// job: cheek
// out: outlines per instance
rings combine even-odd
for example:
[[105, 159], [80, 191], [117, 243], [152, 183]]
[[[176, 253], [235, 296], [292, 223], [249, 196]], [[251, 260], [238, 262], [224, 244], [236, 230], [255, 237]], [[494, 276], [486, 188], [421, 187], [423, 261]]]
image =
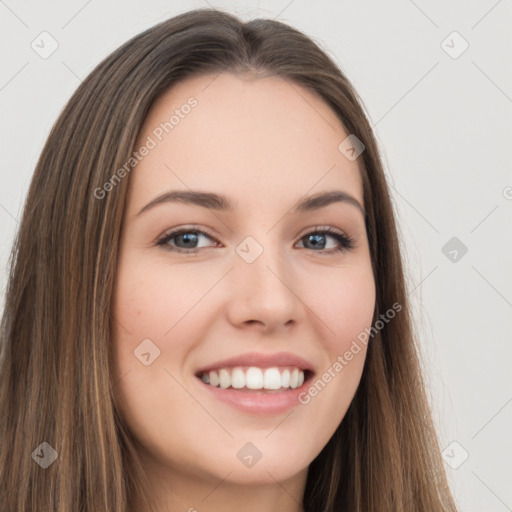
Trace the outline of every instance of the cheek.
[[[173, 439], [169, 439], [169, 425], [175, 422], [178, 412], [186, 417], [197, 413], [189, 396], [177, 382], [183, 380], [180, 370], [189, 347], [182, 343], [170, 344], [170, 336], [165, 336], [190, 308], [194, 293], [189, 293], [189, 298], [180, 291], [186, 290], [183, 272], [167, 272], [155, 265], [139, 265], [127, 258], [120, 264], [114, 299], [113, 363], [115, 379], [114, 393], [116, 405], [124, 419], [141, 444], [150, 449], [155, 456], [161, 451], [162, 444], [167, 442], [178, 451], [178, 445], [173, 445]], [[144, 362], [144, 356], [147, 352], [149, 360], [148, 366]], [[173, 332], [179, 333], [180, 323]]]
[[365, 336], [372, 324], [376, 295], [375, 284], [371, 267], [362, 265], [358, 268], [342, 269], [335, 275], [331, 272], [329, 276], [316, 276], [316, 293], [309, 293], [310, 306], [316, 320], [316, 325], [321, 327], [324, 352], [326, 357], [321, 371], [316, 375], [308, 389], [299, 397], [302, 404], [311, 411], [311, 415], [318, 431], [323, 433], [325, 443], [342, 420], [352, 400], [360, 381], [366, 356], [367, 348]]
[[147, 338], [162, 339], [198, 300], [202, 288], [197, 277], [190, 273], [185, 273], [178, 268], [174, 269], [156, 264], [140, 264], [131, 261], [127, 261], [120, 267], [117, 286], [114, 309], [114, 315], [121, 327], [120, 336], [126, 338], [127, 331], [133, 340]]
[[324, 341], [330, 354], [334, 357], [346, 349], [357, 336], [371, 326], [375, 307], [376, 291], [371, 267], [361, 266], [361, 268], [351, 269], [341, 269], [339, 273], [322, 276], [318, 276], [309, 283], [309, 289], [317, 290], [309, 295], [309, 304], [317, 319], [316, 325], [323, 324]]

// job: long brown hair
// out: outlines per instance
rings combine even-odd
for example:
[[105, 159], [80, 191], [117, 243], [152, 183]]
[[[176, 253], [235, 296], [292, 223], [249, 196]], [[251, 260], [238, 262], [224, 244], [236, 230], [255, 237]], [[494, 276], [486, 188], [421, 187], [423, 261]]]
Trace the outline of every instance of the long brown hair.
[[[99, 200], [97, 192], [131, 156], [144, 119], [155, 100], [177, 82], [197, 74], [228, 72], [275, 75], [314, 92], [332, 108], [348, 133], [356, 135], [365, 145], [360, 164], [367, 215], [366, 227], [377, 290], [374, 322], [396, 302], [403, 306], [400, 312], [371, 338], [359, 388], [340, 426], [309, 468], [303, 504], [307, 512], [392, 512], [439, 512], [456, 510], [447, 482], [422, 377], [416, 336], [411, 322], [396, 224], [377, 144], [357, 93], [339, 68], [311, 39], [282, 22], [260, 19], [244, 22], [220, 10], [201, 9], [184, 13], [146, 30], [121, 46], [98, 65], [73, 94], [52, 129], [36, 167], [13, 249], [1, 334], [0, 373], [0, 510], [26, 512], [34, 510], [126, 512], [136, 496], [145, 496], [146, 483], [134, 442], [114, 403], [111, 340], [113, 318], [111, 312], [119, 247], [119, 238], [129, 178], [122, 179]], [[45, 468], [33, 461], [52, 454], [56, 451], [57, 461]]]

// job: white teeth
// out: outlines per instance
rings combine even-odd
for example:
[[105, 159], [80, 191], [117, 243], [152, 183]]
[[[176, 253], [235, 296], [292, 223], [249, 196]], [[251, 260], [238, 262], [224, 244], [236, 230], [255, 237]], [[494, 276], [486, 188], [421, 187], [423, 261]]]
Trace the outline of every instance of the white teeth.
[[282, 372], [281, 377], [281, 383], [282, 387], [286, 387], [285, 388], [290, 386], [290, 371], [287, 369], [286, 369]]
[[297, 388], [298, 386], [298, 378], [299, 378], [297, 369], [294, 369], [291, 374], [290, 381], [290, 387], [293, 388]]
[[214, 371], [210, 371], [209, 374], [209, 382], [211, 386], [217, 387], [218, 386], [220, 382], [218, 374]]
[[229, 374], [227, 370], [225, 369], [221, 369], [219, 373], [220, 387], [224, 389], [228, 388], [231, 384], [231, 379]]
[[235, 368], [231, 376], [231, 386], [234, 388], [239, 389], [245, 387], [245, 382], [246, 380], [244, 372], [239, 368]]
[[263, 387], [266, 389], [281, 389], [281, 374], [277, 368], [267, 368], [264, 373], [264, 382]]
[[248, 389], [263, 389], [263, 373], [260, 368], [253, 367], [249, 367], [246, 373], [246, 384], [245, 384]]
[[201, 375], [201, 379], [207, 384], [224, 389], [231, 387], [235, 389], [240, 389], [245, 388], [255, 390], [263, 389], [274, 390], [278, 390], [282, 388], [290, 388], [294, 389], [301, 386], [304, 382], [304, 371], [297, 368], [280, 370], [276, 367], [261, 369], [257, 367], [250, 367], [245, 371], [239, 367], [234, 367], [231, 372], [225, 368], [214, 371], [205, 372]]

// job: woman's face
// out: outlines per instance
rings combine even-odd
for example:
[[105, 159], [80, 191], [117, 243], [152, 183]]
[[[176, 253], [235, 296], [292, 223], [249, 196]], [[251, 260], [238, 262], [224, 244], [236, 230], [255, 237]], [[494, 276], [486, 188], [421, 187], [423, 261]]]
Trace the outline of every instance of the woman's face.
[[[129, 192], [124, 218], [114, 306], [116, 402], [128, 426], [140, 444], [146, 461], [172, 480], [201, 479], [254, 485], [305, 477], [309, 463], [319, 454], [342, 420], [359, 384], [366, 352], [363, 348], [349, 362], [343, 357], [360, 332], [371, 325], [375, 299], [375, 288], [363, 213], [363, 190], [357, 162], [347, 158], [337, 147], [348, 135], [328, 106], [306, 89], [276, 77], [259, 79], [223, 73], [184, 80], [158, 99], [147, 116], [137, 143], [139, 164], [131, 171]], [[350, 200], [306, 202], [308, 198], [331, 191], [342, 191]], [[311, 394], [307, 390], [330, 369], [331, 378]], [[196, 192], [223, 196], [223, 201], [204, 195], [200, 205]], [[189, 199], [171, 200], [174, 192], [186, 193]], [[346, 364], [338, 372], [334, 368], [342, 357]]]

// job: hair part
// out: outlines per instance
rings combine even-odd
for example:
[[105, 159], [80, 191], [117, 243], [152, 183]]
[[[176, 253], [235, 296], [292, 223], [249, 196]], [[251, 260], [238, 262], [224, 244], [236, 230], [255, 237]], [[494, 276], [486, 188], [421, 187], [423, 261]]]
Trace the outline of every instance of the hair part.
[[[361, 381], [346, 415], [331, 439], [309, 467], [303, 505], [308, 512], [332, 512], [345, 509], [357, 512], [427, 512], [456, 511], [446, 478], [422, 378], [416, 338], [411, 322], [395, 219], [377, 144], [358, 95], [343, 73], [318, 45], [296, 29], [276, 21], [261, 19], [244, 22], [220, 10], [198, 9], [167, 20], [130, 39], [101, 62], [72, 95], [52, 129], [37, 164], [25, 204], [22, 220], [13, 248], [1, 334], [0, 373], [0, 509], [26, 512], [34, 510], [127, 512], [135, 499], [150, 509], [147, 481], [137, 454], [138, 446], [115, 406], [112, 367], [113, 298], [121, 228], [129, 178], [121, 180], [99, 201], [93, 191], [107, 182], [132, 154], [142, 125], [154, 101], [176, 83], [201, 74], [228, 72], [258, 76], [276, 76], [314, 92], [334, 111], [347, 132], [356, 135], [366, 146], [359, 160], [367, 216], [366, 226], [376, 290], [374, 321], [396, 301], [402, 306], [402, 311], [370, 340]], [[58, 461], [45, 469], [34, 463], [30, 454], [44, 441], [57, 451]]]

